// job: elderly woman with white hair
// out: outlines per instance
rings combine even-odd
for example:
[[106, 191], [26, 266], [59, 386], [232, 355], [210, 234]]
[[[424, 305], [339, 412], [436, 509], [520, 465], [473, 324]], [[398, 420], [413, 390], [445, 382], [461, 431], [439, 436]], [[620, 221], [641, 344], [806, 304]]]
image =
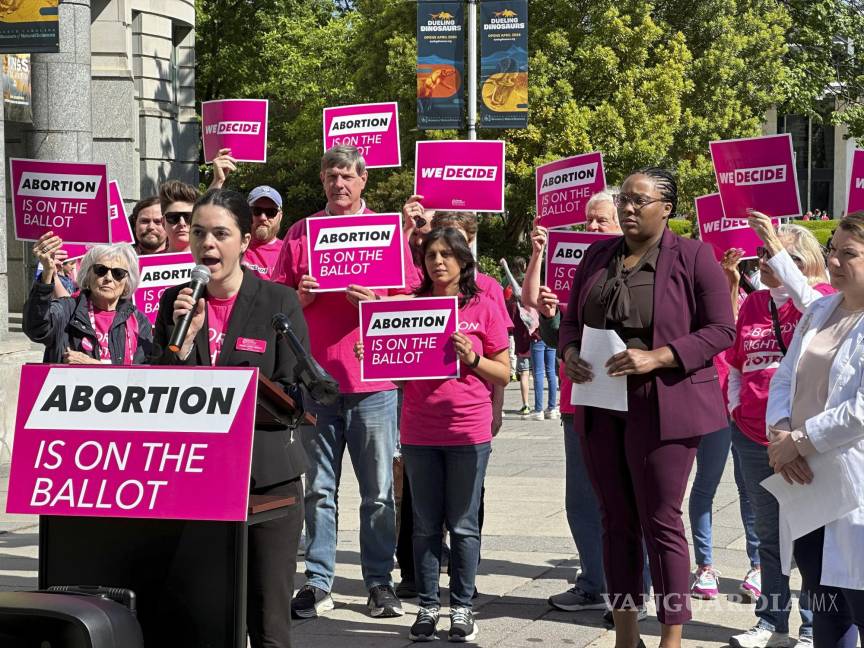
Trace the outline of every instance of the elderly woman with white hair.
[[62, 246], [62, 240], [49, 231], [39, 239], [33, 249], [34, 256], [42, 263], [44, 270], [40, 280], [34, 283], [24, 308], [23, 321], [24, 332], [32, 340], [45, 345], [44, 363], [145, 365], [153, 354], [152, 326], [146, 316], [135, 307], [132, 296], [139, 283], [137, 256], [128, 244], [96, 245], [89, 250], [82, 260], [78, 276], [80, 291], [76, 296], [53, 298], [54, 270], [53, 256]]

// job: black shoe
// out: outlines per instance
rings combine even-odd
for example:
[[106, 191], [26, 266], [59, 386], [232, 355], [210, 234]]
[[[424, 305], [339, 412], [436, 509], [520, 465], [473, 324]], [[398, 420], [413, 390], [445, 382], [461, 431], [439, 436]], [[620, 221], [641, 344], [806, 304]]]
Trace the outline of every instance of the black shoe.
[[471, 609], [464, 607], [452, 608], [450, 613], [451, 625], [448, 635], [448, 640], [452, 642], [462, 642], [471, 641], [475, 639], [478, 633], [478, 628], [475, 622]]
[[418, 597], [415, 580], [403, 578], [401, 582], [396, 586], [395, 591], [396, 595], [401, 599], [409, 599]]
[[404, 612], [399, 599], [390, 585], [375, 585], [369, 591], [369, 597], [367, 601], [367, 606], [370, 610], [371, 617], [384, 618], [403, 616]]
[[304, 585], [296, 594], [291, 603], [291, 614], [293, 618], [315, 618], [321, 613], [334, 609], [334, 604], [330, 593], [317, 587], [309, 585]]
[[[608, 610], [604, 613], [603, 618], [604, 624], [610, 629], [614, 628], [614, 620], [612, 610]], [[643, 606], [638, 607], [637, 622], [641, 622], [647, 619], [648, 614], [647, 611], [647, 607]]]
[[437, 638], [436, 634], [440, 613], [440, 608], [428, 608], [420, 607], [418, 611], [416, 619], [409, 632], [409, 639], [412, 641], [431, 641]]

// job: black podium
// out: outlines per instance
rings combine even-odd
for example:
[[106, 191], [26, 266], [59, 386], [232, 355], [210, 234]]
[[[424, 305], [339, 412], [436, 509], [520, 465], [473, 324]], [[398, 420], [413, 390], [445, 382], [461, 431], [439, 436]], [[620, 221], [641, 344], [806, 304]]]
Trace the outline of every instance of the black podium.
[[[292, 507], [303, 506], [293, 498], [251, 495], [247, 521], [231, 522], [53, 516], [40, 516], [39, 555], [39, 588], [44, 589], [56, 585], [101, 585], [132, 589], [137, 595], [138, 613], [146, 648], [246, 648], [246, 569], [249, 526], [292, 513]], [[268, 421], [272, 424], [286, 414], [295, 415], [295, 403], [278, 386], [260, 377], [256, 423]], [[306, 422], [314, 423], [314, 418], [304, 415]]]

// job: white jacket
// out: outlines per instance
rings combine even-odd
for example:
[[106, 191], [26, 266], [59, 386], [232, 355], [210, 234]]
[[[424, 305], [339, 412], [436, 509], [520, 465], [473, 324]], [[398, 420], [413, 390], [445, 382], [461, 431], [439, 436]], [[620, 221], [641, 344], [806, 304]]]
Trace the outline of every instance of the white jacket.
[[[864, 591], [864, 456], [864, 317], [840, 345], [830, 369], [828, 398], [823, 412], [805, 421], [805, 431], [818, 453], [835, 453], [848, 472], [856, 488], [859, 507], [850, 513], [826, 525], [821, 584]], [[821, 298], [810, 306], [799, 323], [787, 353], [771, 382], [765, 423], [772, 425], [791, 416], [792, 402], [796, 389], [798, 364], [803, 351], [843, 299], [842, 293]], [[793, 550], [788, 537], [785, 542], [781, 539], [781, 562], [788, 565]], [[785, 523], [781, 518], [781, 529]]]

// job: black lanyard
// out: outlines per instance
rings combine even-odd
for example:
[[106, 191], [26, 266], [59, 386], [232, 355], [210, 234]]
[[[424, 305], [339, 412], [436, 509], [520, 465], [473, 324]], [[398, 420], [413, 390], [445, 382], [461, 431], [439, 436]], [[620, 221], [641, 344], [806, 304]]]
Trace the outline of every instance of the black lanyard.
[[770, 309], [775, 337], [781, 352], [785, 356], [787, 352], [787, 348], [782, 339], [782, 332], [779, 320], [778, 310], [773, 298], [769, 298]]

